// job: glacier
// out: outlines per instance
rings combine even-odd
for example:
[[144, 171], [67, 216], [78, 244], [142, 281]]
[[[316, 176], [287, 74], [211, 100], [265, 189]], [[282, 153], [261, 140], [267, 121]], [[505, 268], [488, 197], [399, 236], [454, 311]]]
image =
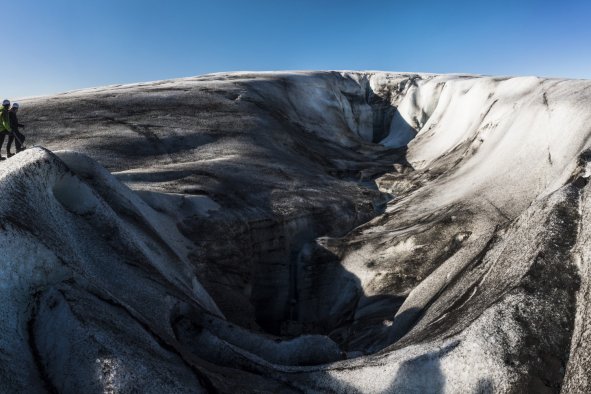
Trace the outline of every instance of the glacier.
[[0, 163], [0, 251], [1, 336], [0, 341], [0, 392], [122, 393], [275, 392], [395, 393], [516, 392], [589, 392], [589, 260], [591, 200], [587, 192], [591, 165], [591, 82], [585, 80], [345, 71], [219, 73], [181, 79], [88, 89], [22, 101], [22, 115], [28, 137], [36, 146]]

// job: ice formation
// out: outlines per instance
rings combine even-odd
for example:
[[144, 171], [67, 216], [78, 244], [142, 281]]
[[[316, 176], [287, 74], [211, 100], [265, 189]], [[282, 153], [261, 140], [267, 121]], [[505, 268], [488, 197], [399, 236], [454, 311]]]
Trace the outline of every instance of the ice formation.
[[24, 101], [21, 115], [30, 139], [36, 146], [0, 163], [0, 298], [0, 391], [77, 393], [320, 392], [356, 393], [587, 392], [591, 389], [589, 349], [589, 266], [591, 199], [587, 193], [591, 164], [591, 82], [579, 80], [362, 72], [220, 73], [178, 80], [91, 89]]

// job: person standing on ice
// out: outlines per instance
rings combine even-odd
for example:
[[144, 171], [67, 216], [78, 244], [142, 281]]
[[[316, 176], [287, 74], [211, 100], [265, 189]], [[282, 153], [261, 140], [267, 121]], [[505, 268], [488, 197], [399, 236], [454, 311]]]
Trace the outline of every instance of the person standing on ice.
[[14, 155], [11, 152], [12, 143], [16, 140], [15, 144], [16, 146], [16, 153], [18, 153], [26, 148], [24, 145], [25, 136], [19, 131], [19, 127], [23, 128], [26, 127], [18, 122], [17, 113], [19, 107], [19, 103], [13, 103], [12, 107], [10, 108], [9, 115], [10, 126], [12, 131], [9, 137], [7, 145], [7, 156], [10, 157]]
[[10, 106], [10, 101], [6, 99], [2, 102], [2, 106], [0, 109], [0, 160], [5, 160], [5, 158], [1, 156], [1, 149], [5, 139], [6, 135], [11, 133], [10, 120], [9, 112]]

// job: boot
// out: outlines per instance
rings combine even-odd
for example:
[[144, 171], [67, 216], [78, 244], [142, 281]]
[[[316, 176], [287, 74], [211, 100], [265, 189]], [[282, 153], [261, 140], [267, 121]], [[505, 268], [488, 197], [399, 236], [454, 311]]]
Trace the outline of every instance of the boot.
[[10, 152], [7, 152], [7, 157], [9, 158], [13, 156], [14, 156], [14, 154]]

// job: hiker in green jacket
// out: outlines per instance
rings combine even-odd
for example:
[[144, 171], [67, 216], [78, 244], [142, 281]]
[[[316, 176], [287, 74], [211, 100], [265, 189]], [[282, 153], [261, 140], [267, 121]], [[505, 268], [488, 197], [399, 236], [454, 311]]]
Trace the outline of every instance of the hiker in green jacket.
[[10, 101], [5, 99], [2, 103], [2, 107], [0, 107], [0, 160], [5, 160], [6, 158], [1, 156], [1, 149], [4, 142], [6, 136], [10, 134], [12, 130], [10, 124], [9, 110], [10, 108]]

